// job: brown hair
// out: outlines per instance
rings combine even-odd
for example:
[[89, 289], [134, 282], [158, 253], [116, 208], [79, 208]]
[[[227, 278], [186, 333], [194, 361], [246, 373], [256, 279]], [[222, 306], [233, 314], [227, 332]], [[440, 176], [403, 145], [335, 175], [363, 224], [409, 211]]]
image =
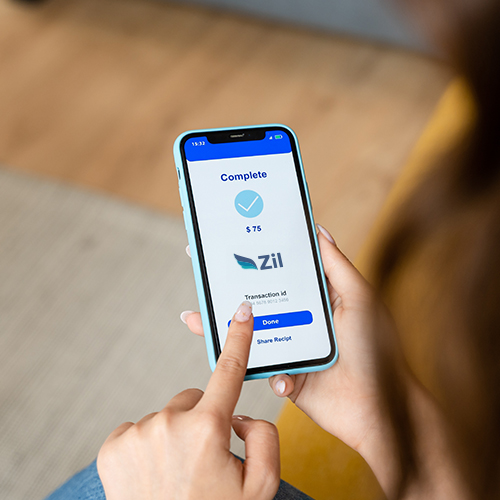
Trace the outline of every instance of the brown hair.
[[[439, 34], [439, 23], [431, 27], [453, 66], [466, 80], [476, 108], [475, 122], [466, 137], [438, 164], [404, 204], [386, 237], [377, 259], [373, 281], [389, 303], [401, 302], [401, 292], [414, 269], [426, 275], [428, 287], [412, 305], [422, 328], [427, 330], [427, 338], [433, 339], [435, 361], [431, 388], [441, 403], [449, 424], [450, 436], [455, 447], [457, 465], [466, 484], [478, 499], [500, 498], [500, 70], [500, 3], [494, 0], [471, 1], [457, 0], [421, 0], [421, 7], [433, 6], [436, 10], [435, 18], [447, 23]], [[398, 383], [387, 349], [381, 349], [380, 381], [400, 452], [401, 476], [400, 496], [418, 472], [412, 424], [404, 387]]]

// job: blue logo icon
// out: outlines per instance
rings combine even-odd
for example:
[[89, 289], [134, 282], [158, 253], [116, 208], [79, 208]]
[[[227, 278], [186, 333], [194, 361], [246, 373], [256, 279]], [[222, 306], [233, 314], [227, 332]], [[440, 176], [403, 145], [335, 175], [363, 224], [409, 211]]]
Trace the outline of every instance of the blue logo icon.
[[239, 214], [243, 216], [248, 218], [252, 218], [256, 217], [261, 214], [264, 207], [263, 199], [259, 194], [254, 191], [250, 190], [244, 190], [237, 195], [235, 199], [235, 207]]
[[234, 255], [239, 265], [244, 269], [253, 269], [257, 270], [258, 268], [255, 262], [251, 259], [235, 254]]

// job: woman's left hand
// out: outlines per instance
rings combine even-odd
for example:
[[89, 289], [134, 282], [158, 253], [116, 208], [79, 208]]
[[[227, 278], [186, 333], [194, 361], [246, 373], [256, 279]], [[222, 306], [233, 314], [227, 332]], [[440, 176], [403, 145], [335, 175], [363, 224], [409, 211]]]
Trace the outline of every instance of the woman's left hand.
[[[272, 499], [277, 492], [280, 474], [278, 433], [276, 427], [269, 422], [242, 417], [234, 417], [233, 412], [239, 397], [245, 375], [253, 330], [253, 320], [250, 303], [243, 303], [234, 316], [229, 329], [225, 346], [205, 392], [197, 389], [188, 389], [175, 396], [162, 411], [146, 416], [136, 424], [124, 423], [112, 432], [100, 450], [97, 461], [97, 468], [108, 500], [151, 500], [204, 498], [209, 499]], [[230, 452], [231, 426], [241, 439], [245, 440], [246, 458], [244, 464]]]

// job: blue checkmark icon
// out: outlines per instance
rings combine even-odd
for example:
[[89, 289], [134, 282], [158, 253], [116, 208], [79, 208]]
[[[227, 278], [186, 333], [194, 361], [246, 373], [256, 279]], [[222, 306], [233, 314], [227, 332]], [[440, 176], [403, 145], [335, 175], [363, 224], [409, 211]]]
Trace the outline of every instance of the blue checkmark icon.
[[254, 191], [250, 190], [246, 190], [241, 192], [236, 196], [235, 201], [235, 207], [239, 214], [245, 217], [249, 218], [253, 218], [258, 216], [262, 212], [264, 205], [262, 197]]

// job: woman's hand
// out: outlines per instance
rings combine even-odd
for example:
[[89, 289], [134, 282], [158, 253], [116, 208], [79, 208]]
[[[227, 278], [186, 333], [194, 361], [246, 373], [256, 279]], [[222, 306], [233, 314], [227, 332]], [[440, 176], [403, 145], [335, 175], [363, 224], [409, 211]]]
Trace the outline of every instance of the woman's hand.
[[[371, 463], [372, 452], [376, 461], [391, 452], [382, 450], [379, 445], [387, 436], [387, 424], [383, 422], [380, 407], [380, 394], [376, 379], [375, 350], [376, 334], [394, 335], [394, 328], [390, 316], [383, 305], [376, 297], [371, 287], [351, 263], [337, 247], [333, 239], [325, 229], [319, 226], [318, 240], [328, 284], [339, 353], [339, 359], [333, 367], [324, 371], [290, 376], [281, 374], [271, 378], [270, 383], [275, 393], [281, 397], [287, 396], [325, 430], [339, 438], [352, 448], [360, 452], [376, 470], [376, 464]], [[193, 333], [203, 335], [200, 314], [187, 311], [181, 316]]]
[[[108, 500], [123, 500], [190, 499], [195, 498], [212, 499], [272, 499], [278, 489], [280, 472], [278, 434], [275, 426], [269, 422], [251, 419], [247, 417], [233, 417], [233, 412], [239, 397], [246, 370], [253, 331], [253, 320], [250, 303], [243, 303], [233, 318], [229, 329], [226, 343], [205, 393], [197, 389], [188, 389], [175, 396], [162, 411], [146, 416], [136, 424], [124, 423], [112, 432], [100, 450], [97, 461], [97, 468]], [[244, 464], [230, 452], [231, 426], [246, 445], [246, 459]]]
[[377, 299], [372, 288], [352, 264], [338, 248], [330, 234], [321, 225], [318, 237], [323, 264], [327, 280], [339, 352], [339, 358], [336, 364], [328, 370], [292, 376], [281, 374], [271, 378], [270, 383], [275, 393], [280, 396], [287, 396], [317, 423], [330, 433], [338, 437], [353, 449], [362, 452], [366, 436], [373, 430], [382, 427], [380, 407], [380, 390], [377, 382], [375, 345], [378, 335], [391, 335], [396, 340], [392, 319], [382, 302]]

